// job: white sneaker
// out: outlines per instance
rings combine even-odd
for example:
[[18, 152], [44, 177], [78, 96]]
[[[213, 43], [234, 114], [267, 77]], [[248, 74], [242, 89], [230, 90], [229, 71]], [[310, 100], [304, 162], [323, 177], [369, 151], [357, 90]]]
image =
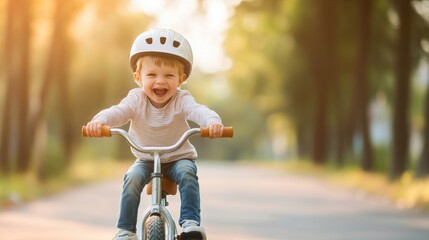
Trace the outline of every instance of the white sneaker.
[[113, 239], [114, 240], [137, 240], [136, 234], [135, 233], [124, 229], [120, 229], [118, 233], [117, 233]]
[[203, 227], [199, 226], [198, 222], [197, 222], [193, 220], [185, 220], [185, 221], [182, 225], [182, 237], [184, 237], [184, 239], [189, 238], [197, 239], [206, 240], [206, 235], [205, 230]]

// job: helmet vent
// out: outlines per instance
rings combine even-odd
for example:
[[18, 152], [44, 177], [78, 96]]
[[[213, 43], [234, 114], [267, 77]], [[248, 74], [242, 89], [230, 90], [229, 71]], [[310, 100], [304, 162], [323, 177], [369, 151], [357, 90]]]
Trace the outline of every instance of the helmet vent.
[[165, 44], [166, 40], [166, 38], [165, 37], [161, 37], [160, 39], [160, 43], [163, 44]]
[[180, 42], [176, 41], [173, 41], [173, 45], [176, 49], [177, 48], [180, 46]]
[[153, 40], [152, 38], [147, 38], [146, 41], [148, 44], [152, 44]]

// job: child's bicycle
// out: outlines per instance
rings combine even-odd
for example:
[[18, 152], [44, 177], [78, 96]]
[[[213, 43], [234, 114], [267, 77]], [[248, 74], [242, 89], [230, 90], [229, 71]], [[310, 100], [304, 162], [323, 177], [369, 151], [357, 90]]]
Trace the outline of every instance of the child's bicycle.
[[[180, 148], [190, 137], [198, 134], [202, 137], [209, 137], [209, 133], [207, 128], [194, 128], [186, 131], [178, 141], [174, 145], [163, 147], [139, 146], [125, 130], [118, 128], [111, 128], [108, 126], [103, 126], [102, 131], [102, 137], [109, 137], [112, 135], [119, 135], [126, 139], [129, 145], [136, 150], [143, 153], [151, 153], [154, 157], [154, 170], [152, 174], [152, 181], [148, 185], [146, 189], [147, 194], [152, 196], [152, 202], [151, 206], [148, 206], [145, 212], [141, 223], [138, 228], [138, 240], [202, 240], [201, 237], [197, 237], [184, 233], [179, 235], [174, 220], [166, 208], [168, 206], [167, 195], [175, 195], [177, 191], [177, 184], [172, 180], [167, 178], [163, 178], [161, 171], [161, 155], [165, 153], [172, 152]], [[226, 127], [222, 137], [233, 137], [233, 127]], [[87, 137], [86, 128], [85, 125], [82, 129], [82, 136]]]

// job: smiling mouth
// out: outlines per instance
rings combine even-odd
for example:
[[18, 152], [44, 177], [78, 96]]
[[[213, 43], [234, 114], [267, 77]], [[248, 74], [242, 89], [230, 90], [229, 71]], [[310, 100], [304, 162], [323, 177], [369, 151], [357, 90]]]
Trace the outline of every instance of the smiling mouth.
[[161, 89], [154, 89], [153, 91], [155, 94], [156, 95], [159, 97], [162, 97], [167, 93], [167, 89], [163, 88]]

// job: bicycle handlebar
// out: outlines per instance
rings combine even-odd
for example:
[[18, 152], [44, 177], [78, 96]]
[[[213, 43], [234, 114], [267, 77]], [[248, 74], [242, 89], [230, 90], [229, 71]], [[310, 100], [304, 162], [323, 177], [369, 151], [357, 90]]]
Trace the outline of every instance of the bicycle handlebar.
[[[161, 153], [174, 151], [181, 147], [185, 142], [188, 139], [192, 136], [198, 134], [202, 137], [209, 137], [209, 128], [195, 128], [187, 130], [178, 141], [174, 144], [170, 146], [164, 147], [145, 147], [138, 145], [126, 131], [122, 129], [118, 128], [113, 128], [106, 126], [102, 126], [101, 137], [111, 137], [111, 135], [119, 135], [126, 139], [129, 144], [136, 150], [143, 153], [148, 153], [159, 152]], [[225, 138], [233, 138], [233, 127], [225, 127], [222, 137]], [[86, 126], [82, 126], [82, 137], [89, 137], [86, 130]]]
[[[111, 128], [110, 126], [104, 125], [101, 129], [101, 137], [111, 137], [112, 133], [111, 134], [111, 129], [115, 130], [116, 132], [117, 128]], [[232, 138], [233, 136], [233, 127], [225, 127], [224, 130], [222, 137], [223, 138]], [[209, 137], [209, 128], [199, 128], [200, 136], [203, 137]], [[82, 129], [82, 136], [84, 137], [88, 137], [86, 129], [86, 126], [83, 126]]]

